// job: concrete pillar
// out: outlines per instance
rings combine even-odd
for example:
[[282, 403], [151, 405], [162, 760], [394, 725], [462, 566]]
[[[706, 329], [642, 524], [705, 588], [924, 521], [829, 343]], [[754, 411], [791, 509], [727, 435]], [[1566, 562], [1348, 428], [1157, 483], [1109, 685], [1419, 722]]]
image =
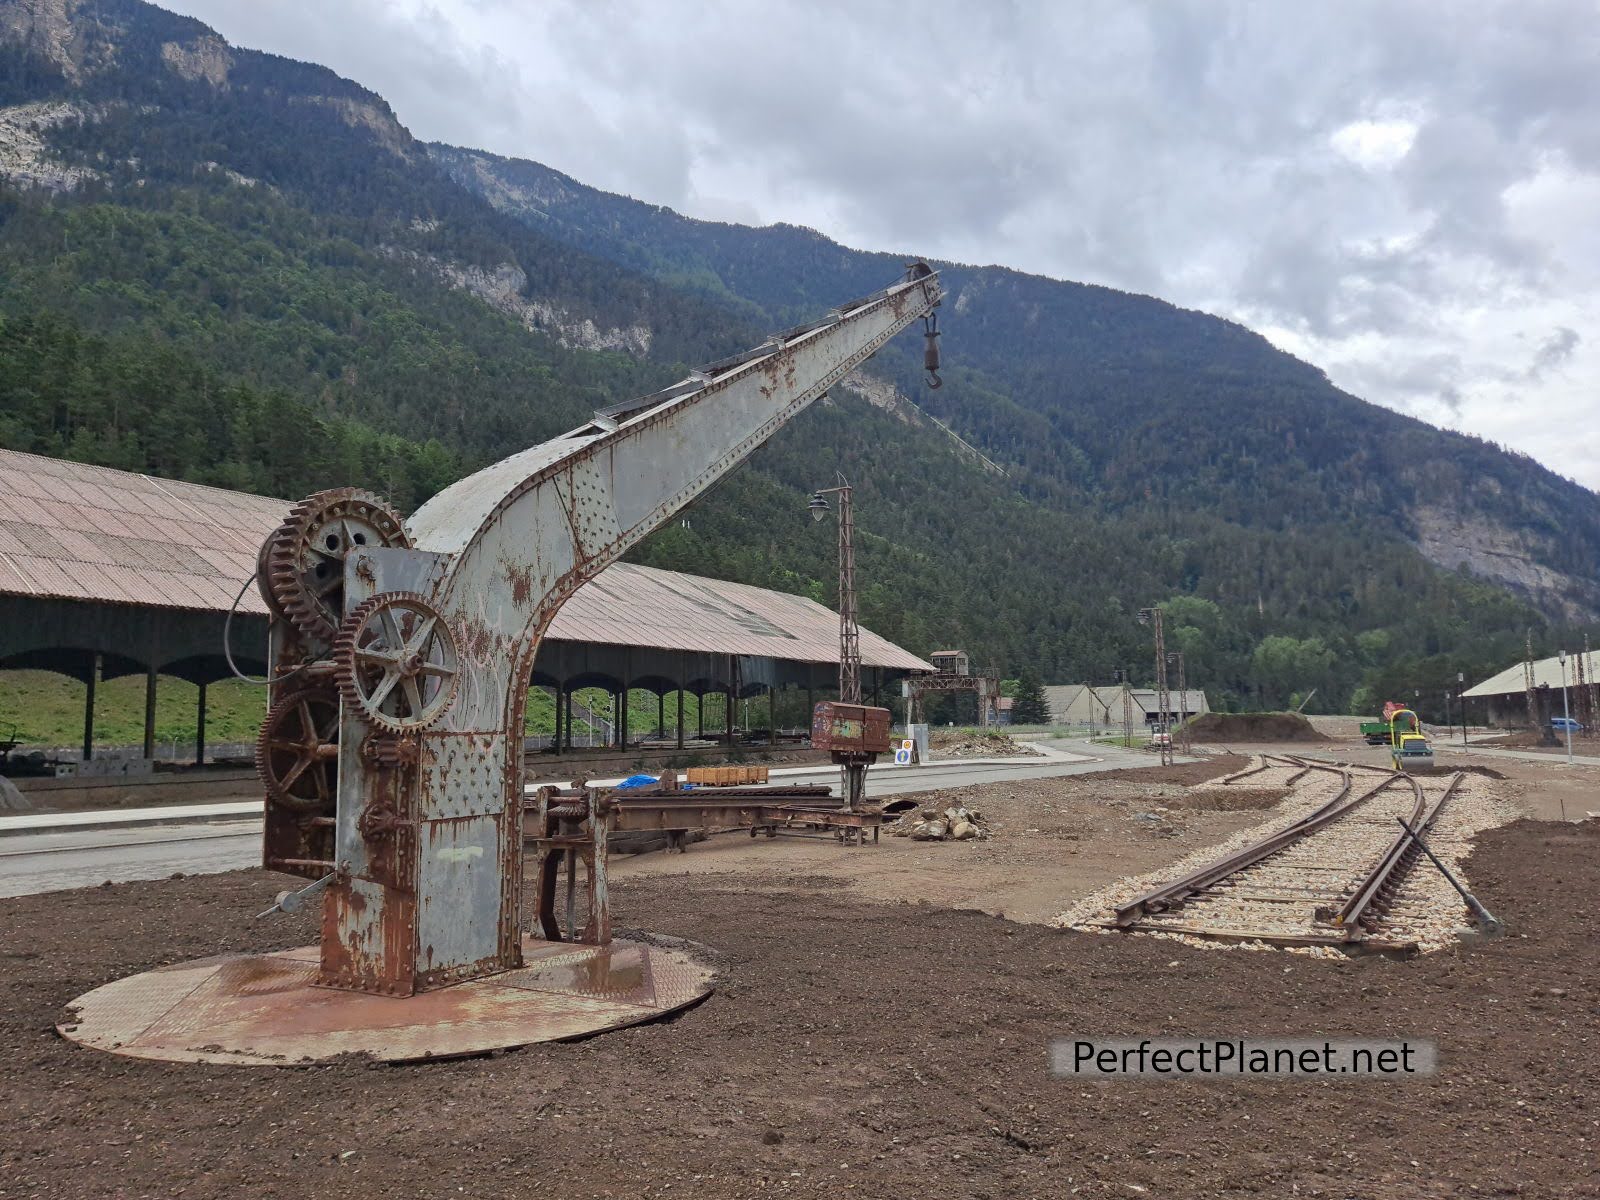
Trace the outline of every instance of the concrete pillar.
[[154, 758], [155, 738], [155, 712], [157, 689], [157, 665], [153, 658], [147, 669], [145, 700], [143, 758], [150, 759]]
[[94, 721], [94, 709], [97, 683], [102, 670], [102, 656], [97, 653], [92, 656], [91, 670], [87, 679], [82, 761], [92, 761], [93, 753]]
[[684, 692], [680, 680], [680, 685], [676, 693], [676, 744], [678, 749], [683, 749], [685, 741], [684, 716]]
[[618, 734], [618, 748], [626, 750], [629, 737], [629, 689], [625, 687], [619, 691], [618, 696], [616, 714], [616, 723]]
[[658, 739], [664, 738], [665, 698], [665, 691], [657, 692], [658, 707], [656, 733]]
[[195, 764], [199, 766], [204, 764], [205, 757], [207, 687], [205, 681], [198, 684], [196, 736], [196, 751]]
[[734, 720], [736, 708], [736, 696], [731, 686], [725, 693], [726, 698], [725, 707], [725, 742], [731, 748], [734, 743]]
[[566, 746], [569, 751], [572, 747], [573, 741], [572, 718], [572, 693], [563, 685], [562, 692], [564, 711], [564, 722]]

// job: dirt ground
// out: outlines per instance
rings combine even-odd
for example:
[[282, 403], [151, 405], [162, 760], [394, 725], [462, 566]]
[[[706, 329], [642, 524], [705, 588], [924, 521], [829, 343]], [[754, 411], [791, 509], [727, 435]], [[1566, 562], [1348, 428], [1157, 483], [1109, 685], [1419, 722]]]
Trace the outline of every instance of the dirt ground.
[[1327, 740], [1306, 717], [1295, 713], [1230, 713], [1210, 712], [1194, 718], [1189, 725], [1190, 735], [1197, 741], [1223, 743], [1244, 742], [1278, 742], [1319, 743]]
[[926, 799], [941, 809], [956, 802], [981, 812], [993, 835], [986, 840], [955, 843], [921, 842], [885, 834], [878, 844], [845, 851], [831, 841], [783, 837], [781, 850], [770, 839], [724, 834], [692, 847], [686, 854], [650, 854], [614, 860], [609, 877], [614, 880], [672, 877], [709, 877], [712, 885], [764, 891], [792, 891], [826, 875], [829, 891], [855, 899], [888, 903], [926, 903], [948, 908], [971, 909], [1022, 922], [1045, 922], [1060, 911], [1062, 893], [1083, 894], [1128, 873], [1149, 870], [1260, 820], [1252, 811], [1276, 803], [1282, 792], [1191, 796], [1186, 785], [1242, 768], [1248, 760], [1229, 756], [1181, 767], [1127, 770], [1060, 779], [1024, 780], [894, 797], [896, 801]]
[[[1104, 870], [1128, 871], [1250, 816], [1166, 804], [1176, 837], [1144, 831], [1141, 817], [1177, 788], [1154, 771], [970, 790], [1002, 832], [992, 842], [843, 848], [782, 840], [620, 862], [612, 891], [618, 920], [710, 946], [722, 978], [712, 998], [670, 1021], [479, 1060], [380, 1069], [357, 1061], [297, 1070], [162, 1065], [95, 1053], [55, 1037], [65, 1002], [104, 981], [171, 961], [311, 942], [312, 915], [253, 921], [282, 881], [259, 871], [132, 884], [0, 901], [0, 1197], [480, 1197], [571, 1196], [1359, 1197], [1600, 1196], [1596, 942], [1585, 896], [1600, 888], [1600, 820], [1563, 826], [1527, 820], [1484, 834], [1468, 868], [1473, 888], [1509, 926], [1509, 935], [1402, 962], [1378, 957], [1329, 964], [1266, 953], [1199, 951], [1157, 939], [1069, 934], [976, 909], [1031, 911], [1020, 875], [1056, 881], [1063, 901]], [[1423, 1036], [1439, 1042], [1440, 1074], [1422, 1081], [1080, 1083], [1048, 1074], [1049, 1041], [1071, 1035]], [[1548, 782], [1507, 771], [1515, 795]], [[1164, 778], [1192, 780], [1220, 769], [1210, 762]]]

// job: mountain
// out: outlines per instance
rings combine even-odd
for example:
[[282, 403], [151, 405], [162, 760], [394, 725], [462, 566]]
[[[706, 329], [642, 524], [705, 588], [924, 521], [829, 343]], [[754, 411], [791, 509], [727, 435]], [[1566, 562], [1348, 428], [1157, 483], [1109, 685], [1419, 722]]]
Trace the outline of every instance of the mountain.
[[[1320, 372], [1237, 324], [1145, 297], [998, 268], [939, 263], [950, 299], [944, 341], [956, 384], [922, 403], [1011, 470], [1025, 491], [1122, 509], [1158, 499], [1181, 507], [1201, 507], [1248, 527], [1282, 529], [1329, 516], [1398, 531], [1432, 562], [1451, 570], [1461, 565], [1518, 591], [1554, 614], [1593, 620], [1600, 612], [1600, 500], [1586, 488], [1475, 438], [1446, 432], [1341, 392]], [[455, 179], [545, 235], [685, 289], [746, 302], [770, 323], [788, 321], [891, 272], [906, 256], [852, 251], [810, 230], [781, 225], [760, 229], [703, 221], [591, 188], [541, 164], [433, 143], [428, 151]]]
[[[0, 444], [285, 496], [350, 481], [380, 488], [407, 511], [461, 473], [583, 421], [592, 409], [648, 390], [898, 276], [906, 257], [848, 250], [807, 229], [710, 224], [592, 189], [535, 163], [416, 141], [380, 96], [323, 68], [231, 46], [202, 23], [132, 0], [0, 0]], [[644, 561], [832, 599], [833, 545], [804, 518], [805, 494], [843, 472], [856, 484], [864, 621], [918, 652], [956, 643], [1010, 673], [1030, 664], [1051, 681], [1101, 677], [1150, 655], [1134, 611], [1162, 600], [1191, 676], [1221, 704], [1280, 704], [1312, 687], [1329, 706], [1504, 666], [1531, 625], [1543, 646], [1600, 610], [1600, 499], [1523, 458], [1361, 402], [1240, 326], [1144, 297], [1003, 270], [944, 264], [946, 387], [922, 388], [918, 340], [907, 334], [636, 553]]]

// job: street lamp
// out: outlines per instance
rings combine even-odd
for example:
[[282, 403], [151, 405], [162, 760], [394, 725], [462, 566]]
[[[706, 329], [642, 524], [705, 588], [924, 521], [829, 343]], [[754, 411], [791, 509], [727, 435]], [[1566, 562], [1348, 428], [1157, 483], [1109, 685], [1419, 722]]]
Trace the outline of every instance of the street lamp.
[[1463, 746], [1467, 746], [1467, 718], [1464, 695], [1464, 672], [1458, 672], [1457, 679], [1457, 695], [1460, 710]]
[[1572, 725], [1568, 703], [1567, 679], [1565, 665], [1567, 656], [1565, 650], [1558, 650], [1558, 657], [1561, 670], [1563, 703], [1564, 730], [1566, 737], [1566, 755], [1570, 766], [1573, 757], [1572, 744]]

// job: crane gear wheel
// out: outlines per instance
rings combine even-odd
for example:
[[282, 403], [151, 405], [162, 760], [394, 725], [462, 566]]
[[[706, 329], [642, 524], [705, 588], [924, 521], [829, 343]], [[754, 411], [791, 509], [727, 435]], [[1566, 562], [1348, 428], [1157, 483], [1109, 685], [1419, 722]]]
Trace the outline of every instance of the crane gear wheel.
[[284, 524], [270, 536], [265, 552], [266, 586], [276, 601], [276, 606], [301, 632], [324, 643], [334, 638], [344, 617], [344, 559], [354, 548], [410, 548], [411, 543], [399, 516], [375, 494], [356, 488], [337, 488], [316, 493], [294, 506]]
[[331, 813], [335, 806], [340, 707], [339, 694], [334, 688], [313, 686], [290, 691], [279, 699], [263, 722], [256, 746], [256, 768], [272, 801], [301, 813]]
[[259, 547], [256, 564], [255, 583], [258, 591], [268, 609], [271, 619], [281, 618], [285, 615], [282, 607], [270, 584], [269, 556], [280, 527], [267, 537]]
[[346, 701], [373, 725], [392, 732], [403, 733], [426, 727], [442, 716], [454, 698], [459, 662], [456, 640], [443, 616], [421, 595], [403, 591], [377, 594], [356, 607], [345, 620], [334, 641], [333, 655], [339, 689]]

